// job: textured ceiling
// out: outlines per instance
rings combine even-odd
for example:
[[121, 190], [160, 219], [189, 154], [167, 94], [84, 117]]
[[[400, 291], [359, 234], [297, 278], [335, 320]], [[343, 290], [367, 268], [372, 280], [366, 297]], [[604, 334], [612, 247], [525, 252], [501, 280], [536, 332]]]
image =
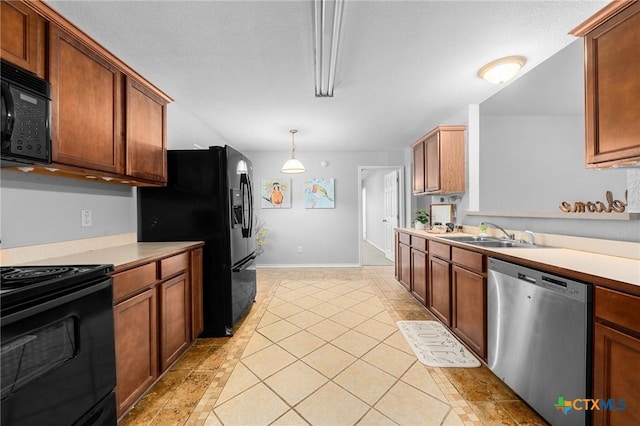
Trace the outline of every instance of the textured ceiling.
[[[445, 121], [471, 104], [481, 103], [502, 88], [480, 80], [475, 74], [484, 63], [510, 54], [528, 57], [521, 76], [575, 40], [568, 32], [606, 4], [601, 1], [345, 1], [334, 98], [315, 98], [311, 1], [52, 1], [46, 2], [173, 98], [175, 102], [169, 106], [169, 149], [192, 148], [194, 143], [204, 146], [228, 143], [241, 150], [290, 149], [289, 128], [299, 129], [296, 139], [299, 154], [307, 150], [371, 150], [405, 148], [437, 124], [458, 124]], [[193, 131], [197, 126], [207, 128], [207, 138]]]

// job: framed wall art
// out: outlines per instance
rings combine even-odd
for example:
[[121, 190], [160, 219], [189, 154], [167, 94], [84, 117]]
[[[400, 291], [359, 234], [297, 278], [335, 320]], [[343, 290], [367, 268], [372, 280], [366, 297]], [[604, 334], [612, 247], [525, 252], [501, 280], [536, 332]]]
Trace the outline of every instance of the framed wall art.
[[291, 178], [272, 178], [270, 179], [262, 179], [261, 192], [261, 208], [270, 209], [287, 208], [291, 208]]
[[305, 190], [305, 199], [304, 197], [305, 208], [310, 209], [316, 209], [335, 208], [335, 185], [334, 178], [312, 178], [307, 180], [306, 179]]

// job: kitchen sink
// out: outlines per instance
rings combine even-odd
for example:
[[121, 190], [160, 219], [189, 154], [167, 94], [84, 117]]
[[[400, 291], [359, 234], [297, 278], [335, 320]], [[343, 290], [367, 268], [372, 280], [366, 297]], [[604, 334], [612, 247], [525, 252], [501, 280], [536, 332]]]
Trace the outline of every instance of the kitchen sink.
[[535, 244], [531, 244], [521, 241], [501, 239], [493, 237], [469, 236], [443, 236], [442, 238], [450, 240], [469, 244], [481, 247], [494, 248], [538, 248], [545, 247]]

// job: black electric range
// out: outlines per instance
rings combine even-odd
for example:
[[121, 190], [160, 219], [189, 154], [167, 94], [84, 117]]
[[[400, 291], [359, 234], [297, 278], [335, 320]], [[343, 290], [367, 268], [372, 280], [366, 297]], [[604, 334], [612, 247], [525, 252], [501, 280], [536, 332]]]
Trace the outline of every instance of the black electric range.
[[0, 308], [2, 312], [2, 316], [37, 303], [43, 299], [77, 290], [105, 277], [114, 270], [113, 265], [83, 265], [77, 266], [0, 266]]
[[2, 425], [39, 426], [46, 424], [52, 426], [76, 425], [81, 426], [116, 426], [115, 393], [115, 344], [114, 335], [112, 279], [109, 274], [114, 270], [113, 265], [82, 265], [78, 266], [36, 266], [0, 267], [1, 378], [0, 412]]

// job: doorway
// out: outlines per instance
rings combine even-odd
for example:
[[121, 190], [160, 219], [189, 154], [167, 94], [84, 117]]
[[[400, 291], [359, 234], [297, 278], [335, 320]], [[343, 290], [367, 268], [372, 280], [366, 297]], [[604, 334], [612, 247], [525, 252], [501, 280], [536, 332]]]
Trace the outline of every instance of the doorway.
[[358, 170], [359, 180], [359, 232], [359, 260], [361, 266], [378, 265], [393, 265], [395, 256], [394, 237], [394, 228], [404, 226], [404, 166], [360, 166]]

